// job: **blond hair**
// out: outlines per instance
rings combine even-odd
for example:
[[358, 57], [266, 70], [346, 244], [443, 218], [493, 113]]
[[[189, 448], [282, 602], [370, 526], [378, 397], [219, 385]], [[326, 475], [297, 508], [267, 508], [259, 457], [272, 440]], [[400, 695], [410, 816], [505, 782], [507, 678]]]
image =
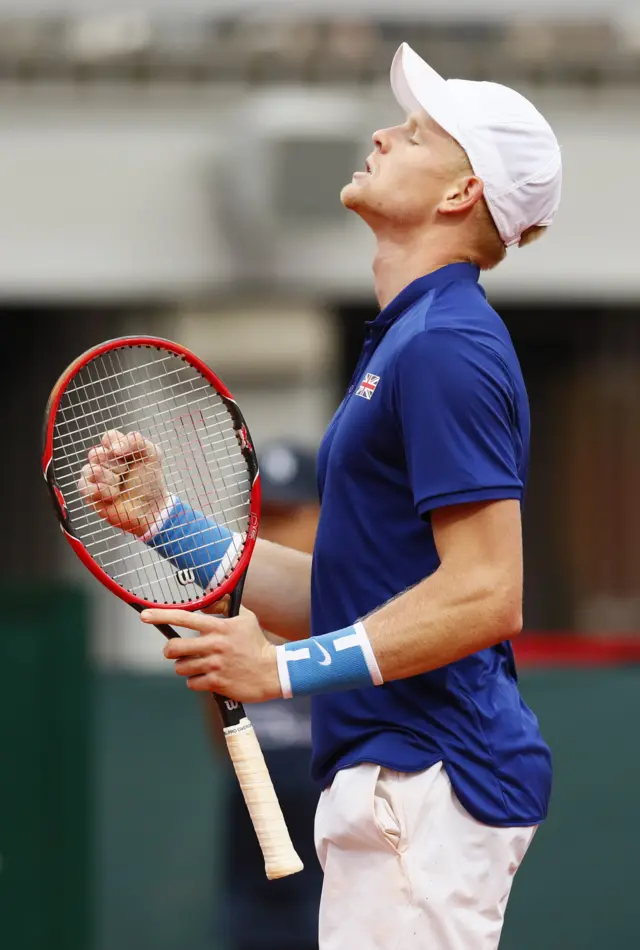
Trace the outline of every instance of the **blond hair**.
[[[489, 270], [494, 268], [506, 258], [507, 249], [499, 233], [484, 196], [476, 206], [475, 213], [478, 226], [471, 259], [482, 270]], [[529, 245], [542, 236], [546, 230], [545, 226], [533, 225], [523, 232], [518, 243], [518, 247], [523, 247]], [[466, 153], [459, 146], [461, 163], [459, 171], [464, 174], [475, 174]]]

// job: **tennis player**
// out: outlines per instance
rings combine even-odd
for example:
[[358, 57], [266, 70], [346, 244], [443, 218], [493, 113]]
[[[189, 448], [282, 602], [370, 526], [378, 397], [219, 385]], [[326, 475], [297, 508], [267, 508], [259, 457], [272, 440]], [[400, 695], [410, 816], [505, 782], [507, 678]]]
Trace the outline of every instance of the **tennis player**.
[[[399, 125], [375, 133], [367, 166], [344, 188], [341, 200], [370, 226], [378, 243], [373, 268], [380, 313], [366, 328], [366, 341], [350, 386], [325, 435], [317, 463], [322, 514], [313, 558], [260, 541], [251, 565], [244, 597], [248, 610], [233, 620], [178, 611], [148, 610], [142, 619], [185, 627], [199, 636], [168, 642], [164, 652], [194, 691], [218, 691], [243, 702], [312, 695], [313, 776], [322, 788], [315, 826], [317, 852], [324, 872], [319, 934], [321, 950], [496, 950], [514, 875], [547, 811], [551, 784], [550, 754], [534, 716], [519, 695], [511, 639], [521, 631], [523, 595], [521, 513], [529, 460], [529, 410], [525, 386], [509, 334], [479, 285], [480, 272], [499, 265], [511, 246], [523, 246], [545, 232], [558, 210], [561, 186], [561, 154], [553, 131], [533, 105], [515, 91], [492, 83], [442, 79], [405, 43], [392, 61], [391, 86], [406, 117]], [[167, 500], [161, 470], [149, 445], [149, 476], [136, 504], [154, 513]], [[112, 434], [98, 483], [107, 478], [111, 459], [126, 456], [132, 434]], [[151, 542], [178, 563], [187, 556], [172, 545], [175, 532]], [[263, 635], [262, 628], [294, 641], [273, 647]], [[84, 491], [96, 504], [101, 488], [87, 484]], [[225, 544], [224, 527], [209, 534]]]

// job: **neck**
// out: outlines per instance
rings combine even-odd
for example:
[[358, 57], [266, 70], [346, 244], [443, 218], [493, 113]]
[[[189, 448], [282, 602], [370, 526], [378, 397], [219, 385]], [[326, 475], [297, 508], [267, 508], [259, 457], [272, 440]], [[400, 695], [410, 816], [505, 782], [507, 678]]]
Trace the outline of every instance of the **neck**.
[[399, 238], [395, 235], [377, 235], [377, 247], [373, 263], [375, 291], [380, 308], [384, 309], [402, 290], [415, 280], [451, 263], [470, 262], [468, 258], [442, 243], [438, 247], [433, 238], [423, 234], [416, 238], [407, 237]]

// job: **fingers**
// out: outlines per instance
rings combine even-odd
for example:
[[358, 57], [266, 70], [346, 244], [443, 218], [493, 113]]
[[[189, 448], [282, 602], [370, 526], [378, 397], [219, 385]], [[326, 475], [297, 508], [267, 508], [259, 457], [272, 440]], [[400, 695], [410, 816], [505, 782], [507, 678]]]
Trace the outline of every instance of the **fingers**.
[[95, 446], [89, 451], [87, 456], [88, 464], [93, 467], [102, 466], [108, 464], [108, 459], [107, 450], [101, 446]]
[[132, 461], [157, 461], [160, 457], [159, 448], [153, 443], [145, 438], [138, 432], [123, 433], [118, 430], [110, 430], [102, 437], [101, 444], [109, 461], [119, 464]]
[[225, 596], [211, 605], [202, 609], [204, 614], [227, 617], [230, 605], [230, 595], [225, 595]]
[[209, 654], [206, 656], [196, 656], [177, 659], [174, 665], [175, 672], [179, 675], [187, 677], [197, 675], [205, 675], [209, 673], [214, 673], [219, 671], [220, 667], [219, 657], [215, 654]]
[[160, 461], [160, 453], [158, 448], [138, 432], [125, 433], [114, 429], [105, 433], [100, 444], [91, 448], [87, 456], [87, 464], [83, 467], [78, 485], [79, 491], [86, 500], [92, 502], [115, 500], [118, 496], [122, 477], [129, 471], [132, 462], [151, 461]]
[[[206, 607], [202, 608], [202, 612], [209, 615], [228, 617], [231, 599], [229, 595], [225, 595], [224, 597], [213, 604]], [[239, 616], [248, 616], [253, 613], [241, 605], [239, 611]]]
[[100, 483], [114, 487], [117, 487], [120, 483], [120, 477], [109, 464], [99, 464], [94, 462], [90, 462], [81, 469], [81, 476], [86, 482], [95, 484]]
[[117, 497], [119, 490], [116, 486], [110, 485], [102, 480], [96, 480], [96, 475], [90, 471], [83, 470], [82, 476], [78, 483], [78, 489], [85, 500], [90, 502], [105, 501]]
[[224, 636], [218, 635], [208, 635], [204, 637], [188, 639], [172, 640], [167, 643], [164, 653], [167, 658], [175, 658], [178, 652], [173, 648], [178, 645], [181, 653], [188, 649], [188, 654], [179, 656], [175, 661], [174, 668], [177, 674], [186, 678], [188, 688], [196, 691], [209, 692], [219, 691], [219, 678], [221, 666], [221, 656], [224, 652], [228, 642]]
[[[203, 635], [211, 633], [223, 634], [227, 628], [229, 621], [212, 616], [178, 609], [169, 609], [153, 608], [144, 610], [141, 614], [141, 618], [145, 623], [158, 624], [167, 624], [192, 630]], [[190, 643], [188, 639], [177, 640], [177, 644]], [[183, 655], [182, 653], [170, 654], [176, 656]], [[171, 641], [167, 646], [171, 645], [175, 641]], [[190, 652], [186, 649], [185, 653]]]
[[190, 690], [209, 693], [219, 693], [221, 689], [220, 685], [215, 674], [211, 673], [207, 674], [195, 675], [187, 678], [187, 686]]
[[107, 465], [94, 463], [86, 464], [81, 471], [81, 476], [77, 487], [85, 500], [95, 502], [113, 500], [120, 494], [120, 476]]
[[216, 634], [208, 634], [204, 636], [193, 638], [173, 638], [167, 642], [164, 648], [164, 654], [167, 659], [173, 659], [180, 663], [198, 663], [198, 672], [212, 669], [216, 666], [217, 658], [224, 652], [227, 646], [226, 638], [222, 635]]
[[87, 463], [82, 469], [78, 487], [80, 492], [87, 501], [111, 500], [116, 498], [118, 494], [123, 467], [118, 467], [110, 456], [106, 449], [102, 446], [95, 446], [88, 452]]

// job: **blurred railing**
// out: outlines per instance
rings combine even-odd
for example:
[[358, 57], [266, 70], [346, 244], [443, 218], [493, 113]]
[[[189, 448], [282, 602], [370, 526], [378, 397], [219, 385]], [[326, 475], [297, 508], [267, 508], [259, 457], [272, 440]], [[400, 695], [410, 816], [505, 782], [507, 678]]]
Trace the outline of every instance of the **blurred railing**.
[[116, 13], [42, 14], [36, 17], [12, 16], [0, 7], [0, 80], [123, 80], [133, 82], [179, 81], [184, 82], [238, 81], [251, 82], [368, 82], [387, 75], [390, 59], [400, 42], [406, 39], [437, 68], [446, 74], [506, 81], [515, 77], [541, 82], [590, 84], [636, 82], [640, 79], [640, 15], [613, 18], [586, 8], [583, 20], [522, 20], [515, 15], [488, 18], [479, 10], [461, 22], [451, 13], [448, 18], [416, 11], [415, 15], [353, 16], [292, 17], [281, 4], [266, 4], [260, 13], [249, 15], [241, 4], [232, 15], [225, 8], [216, 15], [149, 13], [142, 10]]

